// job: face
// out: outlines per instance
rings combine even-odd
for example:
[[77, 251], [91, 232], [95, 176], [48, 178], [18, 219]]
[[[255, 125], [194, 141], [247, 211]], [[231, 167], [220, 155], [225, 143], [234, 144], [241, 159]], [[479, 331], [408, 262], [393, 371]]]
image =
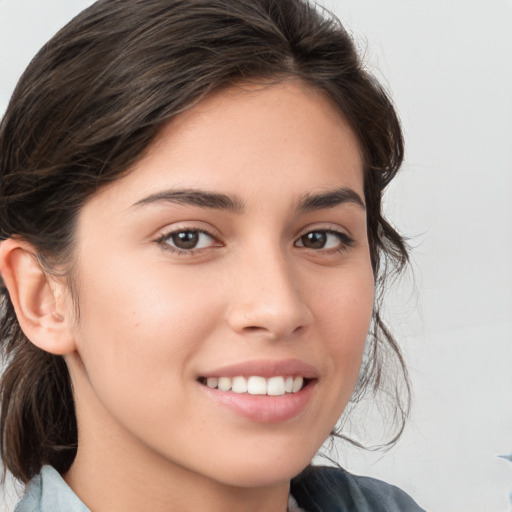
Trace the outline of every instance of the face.
[[303, 84], [291, 81], [269, 86], [232, 88], [211, 96], [167, 125], [151, 148], [127, 176], [94, 195], [79, 214], [75, 275], [81, 319], [73, 326], [77, 352], [67, 357], [76, 393], [81, 441], [94, 437], [96, 445], [157, 461], [166, 466], [229, 485], [254, 486], [289, 480], [308, 464], [339, 418], [356, 383], [372, 309], [374, 285], [366, 229], [362, 162], [356, 137], [327, 98]]

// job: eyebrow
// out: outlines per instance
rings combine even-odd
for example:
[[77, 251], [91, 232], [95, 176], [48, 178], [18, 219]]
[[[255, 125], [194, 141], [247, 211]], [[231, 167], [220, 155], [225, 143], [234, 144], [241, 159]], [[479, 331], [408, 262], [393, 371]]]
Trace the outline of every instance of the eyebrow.
[[150, 195], [135, 203], [133, 206], [140, 206], [163, 202], [175, 203], [180, 204], [197, 206], [202, 208], [223, 210], [238, 213], [242, 213], [244, 209], [244, 204], [242, 200], [235, 196], [230, 196], [225, 194], [192, 189], [181, 189], [179, 190], [168, 190]]
[[352, 189], [344, 187], [342, 188], [327, 192], [311, 194], [313, 193], [306, 194], [298, 201], [298, 210], [302, 212], [307, 212], [324, 209], [332, 208], [341, 204], [348, 203], [356, 204], [364, 210], [366, 209], [364, 202], [359, 194]]
[[[152, 194], [136, 202], [132, 207], [139, 206], [143, 206], [163, 202], [197, 206], [202, 208], [222, 210], [237, 213], [243, 213], [245, 206], [244, 201], [238, 196], [200, 190], [194, 189], [173, 189]], [[297, 210], [301, 212], [307, 212], [324, 209], [332, 208], [341, 204], [348, 203], [353, 203], [365, 210], [365, 205], [360, 195], [352, 189], [343, 187], [335, 190], [317, 193], [308, 193], [302, 196], [297, 203]]]

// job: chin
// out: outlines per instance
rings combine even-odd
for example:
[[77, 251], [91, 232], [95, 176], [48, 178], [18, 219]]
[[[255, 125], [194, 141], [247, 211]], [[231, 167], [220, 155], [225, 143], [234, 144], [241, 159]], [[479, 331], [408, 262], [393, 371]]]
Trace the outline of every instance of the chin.
[[298, 453], [292, 453], [278, 458], [274, 457], [269, 457], [264, 460], [254, 460], [248, 459], [233, 465], [226, 463], [215, 477], [216, 480], [231, 486], [249, 488], [267, 487], [277, 485], [288, 482], [306, 468], [307, 465], [311, 462], [311, 458], [297, 457]]

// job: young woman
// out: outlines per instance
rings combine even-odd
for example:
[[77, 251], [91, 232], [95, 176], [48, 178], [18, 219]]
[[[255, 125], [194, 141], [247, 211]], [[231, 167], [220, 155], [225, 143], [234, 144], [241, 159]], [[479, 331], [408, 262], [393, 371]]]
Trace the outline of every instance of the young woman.
[[[399, 350], [378, 314], [380, 286], [388, 273], [408, 260], [404, 243], [381, 215], [381, 194], [400, 166], [403, 150], [399, 121], [387, 96], [363, 68], [342, 25], [300, 0], [100, 0], [74, 19], [41, 50], [19, 82], [2, 123], [0, 135], [0, 267], [4, 284], [1, 335], [6, 364], [2, 382], [1, 449], [4, 466], [28, 486], [17, 511], [260, 511], [421, 510], [405, 493], [382, 482], [349, 474], [341, 469], [313, 468], [310, 463], [348, 405], [384, 385], [384, 374], [396, 361], [407, 381]], [[406, 417], [408, 397], [396, 397], [400, 419]]]

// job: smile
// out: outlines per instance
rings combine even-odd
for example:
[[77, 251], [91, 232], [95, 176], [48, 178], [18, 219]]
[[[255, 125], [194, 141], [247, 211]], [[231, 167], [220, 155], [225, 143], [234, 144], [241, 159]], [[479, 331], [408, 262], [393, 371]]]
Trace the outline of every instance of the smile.
[[243, 394], [258, 395], [281, 396], [287, 394], [293, 394], [298, 392], [304, 387], [306, 380], [301, 376], [275, 376], [268, 378], [260, 376], [252, 376], [246, 377], [242, 376], [226, 377], [211, 377], [201, 379], [201, 382], [210, 388], [226, 392], [230, 391], [234, 393]]
[[275, 423], [287, 421], [300, 416], [307, 410], [309, 404], [317, 394], [317, 390], [320, 379], [320, 372], [310, 364], [298, 359], [265, 360], [261, 359], [242, 362], [200, 372], [197, 381], [204, 396], [237, 417], [260, 423]]

